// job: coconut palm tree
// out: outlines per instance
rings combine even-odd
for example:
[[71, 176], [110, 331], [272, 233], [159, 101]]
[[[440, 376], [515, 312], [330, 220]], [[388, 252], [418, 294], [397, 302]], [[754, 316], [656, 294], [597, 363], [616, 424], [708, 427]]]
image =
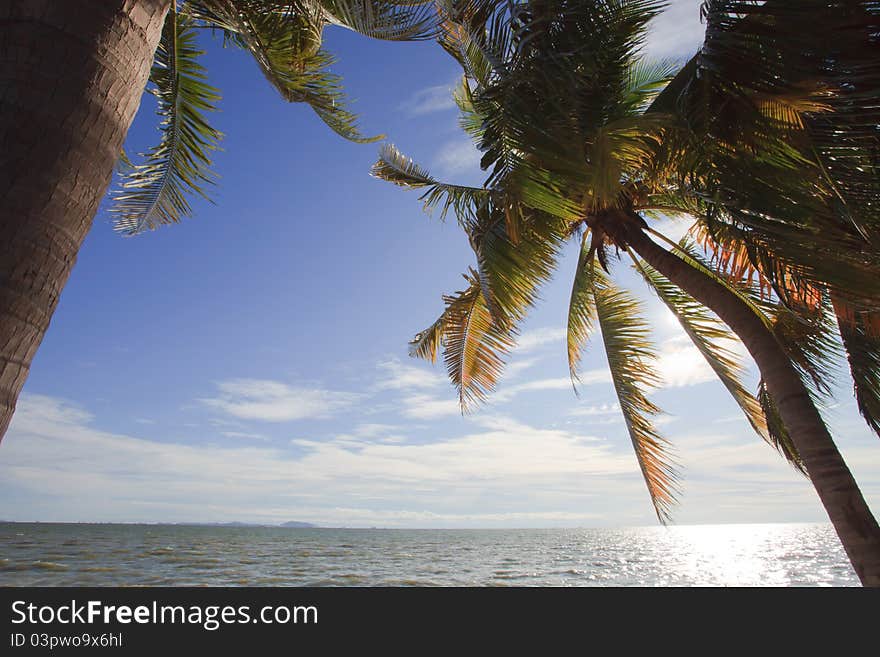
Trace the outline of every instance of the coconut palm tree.
[[46, 2], [34, 0], [0, 0], [0, 51], [5, 53], [0, 64], [0, 157], [0, 439], [5, 433], [30, 367], [95, 214], [109, 184], [145, 87], [157, 97], [162, 139], [138, 165], [125, 165], [114, 209], [117, 229], [128, 235], [178, 220], [190, 213], [189, 196], [202, 194], [211, 180], [210, 159], [222, 135], [205, 120], [220, 96], [207, 82], [196, 39], [198, 29], [209, 28], [220, 33], [225, 42], [252, 54], [266, 78], [286, 101], [307, 103], [332, 130], [353, 141], [370, 141], [357, 132], [356, 117], [346, 108], [339, 77], [329, 71], [334, 57], [321, 47], [322, 30], [328, 25], [344, 26], [374, 38], [399, 40], [431, 37], [435, 15], [429, 2], [383, 0], [83, 0], [79, 2]]
[[[880, 254], [878, 248], [880, 181], [880, 108], [875, 101], [880, 89], [880, 7], [864, 0], [768, 0], [762, 4], [714, 0], [703, 5], [708, 34], [705, 45], [649, 107], [648, 112], [674, 113], [682, 119], [687, 144], [676, 144], [694, 157], [682, 160], [679, 176], [699, 200], [685, 209], [701, 217], [701, 242], [715, 255], [725, 275], [738, 280], [755, 275], [785, 305], [803, 308], [807, 325], [821, 303], [832, 316], [848, 358], [859, 409], [873, 431], [880, 433], [880, 384], [876, 366], [880, 359], [880, 316], [872, 272]], [[758, 142], [770, 129], [787, 151], [769, 166], [756, 161], [749, 153], [769, 150]], [[805, 187], [820, 190], [819, 194], [803, 194]], [[780, 205], [780, 196], [798, 201]], [[776, 120], [768, 127], [766, 113]]]
[[[629, 258], [670, 309], [742, 407], [754, 427], [807, 472], [863, 584], [880, 585], [880, 530], [817, 410], [807, 380], [823, 335], [807, 340], [785, 296], [772, 303], [720, 273], [689, 246], [670, 242], [647, 223], [656, 212], [687, 211], [699, 217], [723, 210], [729, 215], [750, 208], [744, 191], [732, 202], [716, 195], [714, 164], [759, 175], [749, 186], [764, 186], [764, 206], [776, 212], [752, 216], [751, 224], [789, 219], [785, 227], [804, 241], [815, 236], [785, 214], [797, 216], [828, 206], [814, 167], [804, 180], [791, 175], [795, 166], [808, 164], [791, 142], [800, 114], [818, 109], [810, 88], [793, 99], [771, 94], [742, 100], [761, 110], [746, 122], [735, 112], [724, 117], [730, 133], [706, 149], [679, 112], [645, 111], [674, 72], [670, 65], [649, 65], [637, 57], [649, 21], [663, 6], [652, 0], [607, 0], [588, 3], [548, 0], [514, 3], [481, 0], [445, 6], [442, 44], [462, 66], [466, 77], [456, 95], [462, 114], [461, 122], [484, 154], [480, 165], [491, 172], [481, 189], [442, 184], [391, 147], [384, 148], [373, 174], [402, 186], [423, 189], [426, 206], [453, 212], [471, 240], [477, 261], [464, 291], [448, 297], [442, 317], [413, 341], [413, 355], [433, 357], [444, 348], [447, 368], [465, 406], [485, 396], [497, 381], [505, 354], [515, 343], [516, 326], [534, 300], [537, 288], [552, 272], [556, 255], [567, 238], [582, 235], [568, 323], [570, 367], [576, 377], [578, 356], [594, 325], [601, 329], [615, 389], [655, 508], [662, 520], [674, 498], [674, 472], [664, 444], [649, 422], [656, 409], [642, 392], [651, 383], [649, 346], [633, 300], [607, 279], [611, 248]], [[827, 285], [852, 299], [847, 284], [858, 279], [860, 299], [879, 299], [874, 265], [848, 252], [819, 264], [804, 256], [790, 263], [804, 279]], [[713, 312], [747, 348], [763, 377], [757, 400], [737, 380], [737, 365], [717, 340], [732, 337], [705, 309]], [[733, 19], [707, 33], [707, 45], [740, 25]]]

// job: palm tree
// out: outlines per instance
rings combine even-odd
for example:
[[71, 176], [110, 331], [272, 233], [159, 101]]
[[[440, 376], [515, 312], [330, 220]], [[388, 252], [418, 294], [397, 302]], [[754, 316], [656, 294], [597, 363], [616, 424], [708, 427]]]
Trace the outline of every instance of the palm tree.
[[[801, 324], [815, 324], [811, 319], [830, 314], [848, 358], [859, 409], [871, 428], [880, 434], [880, 385], [876, 365], [880, 360], [880, 319], [873, 267], [880, 257], [876, 237], [880, 224], [877, 200], [880, 196], [880, 140], [877, 136], [880, 108], [874, 100], [880, 88], [880, 67], [875, 65], [880, 52], [880, 11], [874, 3], [857, 0], [771, 0], [758, 4], [715, 0], [705, 3], [704, 12], [712, 37], [652, 104], [648, 111], [677, 113], [683, 122], [687, 139], [703, 148], [685, 147], [695, 157], [683, 163], [678, 177], [689, 180], [691, 193], [698, 198], [695, 211], [702, 223], [701, 243], [717, 256], [725, 275], [735, 280], [756, 276], [783, 304], [804, 310]], [[772, 167], [760, 164], [748, 153], [769, 150], [759, 142], [769, 134], [784, 142]], [[775, 117], [774, 126], [767, 126], [763, 113]], [[806, 187], [821, 190], [821, 194], [803, 193]], [[780, 205], [780, 195], [797, 202]], [[692, 175], [698, 169], [711, 175]]]
[[204, 115], [214, 109], [219, 93], [207, 83], [195, 37], [198, 29], [209, 28], [221, 32], [224, 41], [251, 53], [269, 82], [286, 101], [307, 103], [330, 128], [349, 140], [368, 141], [357, 130], [355, 116], [346, 109], [339, 78], [329, 70], [334, 58], [320, 47], [323, 27], [341, 25], [374, 38], [397, 40], [430, 37], [436, 17], [430, 3], [387, 0], [184, 0], [83, 0], [79, 2], [45, 2], [33, 0], [1, 0], [0, 83], [0, 271], [0, 440], [6, 431], [32, 362], [122, 151], [124, 141], [146, 85], [157, 98], [162, 137], [140, 165], [125, 165], [114, 211], [118, 230], [128, 235], [178, 220], [191, 212], [187, 196], [202, 194], [211, 180], [210, 157], [222, 135], [208, 124]]
[[[447, 298], [444, 314], [413, 341], [413, 355], [434, 358], [442, 346], [449, 373], [464, 405], [483, 398], [497, 381], [505, 354], [515, 343], [516, 327], [535, 298], [537, 287], [549, 277], [564, 241], [582, 231], [568, 325], [570, 366], [575, 377], [578, 356], [594, 324], [600, 327], [616, 391], [654, 506], [662, 520], [674, 498], [674, 472], [664, 444], [649, 422], [655, 408], [641, 392], [650, 382], [650, 351], [633, 300], [608, 282], [609, 247], [627, 255], [670, 309], [742, 407], [754, 427], [808, 474], [863, 584], [880, 586], [880, 530], [819, 414], [805, 379], [821, 340], [806, 344], [785, 296], [768, 304], [759, 293], [731, 280], [689, 246], [670, 242], [645, 221], [657, 212], [686, 211], [698, 217], [748, 209], [747, 186], [734, 200], [714, 195], [717, 163], [729, 163], [729, 170], [762, 174], [764, 208], [750, 219], [786, 217], [783, 210], [795, 206], [799, 215], [828, 204], [821, 187], [792, 175], [793, 163], [805, 164], [788, 140], [795, 117], [817, 106], [766, 93], [759, 113], [744, 124], [735, 113], [725, 116], [731, 133], [706, 147], [678, 112], [645, 111], [674, 72], [669, 64], [649, 65], [637, 57], [649, 21], [663, 6], [653, 0], [608, 0], [588, 3], [548, 0], [514, 3], [480, 0], [446, 7], [441, 42], [462, 66], [466, 77], [456, 95], [462, 114], [461, 122], [483, 152], [482, 167], [491, 171], [482, 189], [442, 184], [391, 147], [384, 148], [373, 174], [406, 187], [425, 188], [425, 205], [453, 211], [470, 238], [478, 264], [468, 275], [468, 289]], [[846, 281], [859, 280], [861, 299], [878, 299], [878, 283], [872, 264], [848, 252], [815, 265], [808, 256], [791, 260], [801, 277], [846, 293]], [[742, 341], [754, 359], [763, 378], [757, 400], [737, 380], [738, 363], [716, 345], [720, 337], [731, 337], [705, 309], [709, 309]], [[705, 51], [740, 25], [740, 18], [708, 31]], [[790, 220], [785, 228], [805, 242], [816, 236]]]

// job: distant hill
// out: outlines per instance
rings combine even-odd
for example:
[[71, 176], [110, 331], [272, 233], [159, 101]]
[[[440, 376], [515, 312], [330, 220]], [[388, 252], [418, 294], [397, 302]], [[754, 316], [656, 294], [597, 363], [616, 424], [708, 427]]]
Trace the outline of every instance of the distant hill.
[[264, 527], [268, 528], [275, 527], [298, 528], [310, 528], [318, 526], [311, 523], [295, 521], [290, 521], [279, 524], [233, 521], [229, 522], [190, 522], [168, 523], [173, 525], [194, 526], [223, 527], [234, 527], [238, 528], [259, 527]]

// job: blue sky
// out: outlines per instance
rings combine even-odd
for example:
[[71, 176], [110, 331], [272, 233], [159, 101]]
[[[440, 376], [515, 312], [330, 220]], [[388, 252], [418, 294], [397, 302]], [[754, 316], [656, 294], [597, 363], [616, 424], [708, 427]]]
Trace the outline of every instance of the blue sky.
[[[444, 527], [650, 525], [656, 521], [615, 401], [601, 347], [594, 341], [588, 349], [580, 398], [574, 396], [568, 378], [563, 331], [574, 258], [570, 252], [528, 322], [496, 394], [475, 413], [462, 418], [442, 367], [407, 358], [407, 341], [442, 311], [441, 295], [462, 288], [461, 274], [474, 258], [457, 225], [424, 216], [417, 196], [368, 176], [378, 146], [350, 144], [330, 133], [306, 106], [283, 103], [244, 53], [206, 39], [211, 80], [225, 96], [214, 123], [227, 135], [215, 164], [221, 177], [212, 194], [216, 204], [195, 203], [195, 218], [130, 240], [114, 235], [106, 210], [96, 220], [37, 357], [11, 427], [0, 449], [0, 519], [50, 521], [308, 521], [326, 525]], [[826, 518], [811, 486], [754, 434], [667, 313], [621, 262], [614, 275], [643, 298], [660, 354], [664, 385], [653, 398], [666, 412], [659, 421], [681, 464], [683, 495], [673, 517], [680, 523], [820, 521]], [[460, 130], [449, 93], [458, 73], [453, 62], [434, 44], [390, 44], [371, 41], [335, 27], [325, 32], [366, 133], [380, 133], [439, 177], [479, 184], [478, 155]], [[837, 400], [826, 411], [841, 449], [874, 510], [880, 509], [880, 448], [859, 418], [844, 377]], [[648, 49], [651, 56], [685, 58], [702, 38], [696, 0], [680, 0], [655, 23]], [[144, 150], [157, 137], [151, 103], [146, 99], [129, 136], [128, 151]], [[667, 221], [663, 228], [680, 235], [687, 223]]]

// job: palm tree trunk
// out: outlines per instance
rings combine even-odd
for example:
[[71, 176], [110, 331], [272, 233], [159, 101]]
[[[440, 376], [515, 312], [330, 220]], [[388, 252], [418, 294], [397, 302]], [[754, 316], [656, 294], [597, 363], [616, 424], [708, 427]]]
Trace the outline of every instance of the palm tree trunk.
[[127, 132], [137, 110], [171, 0], [0, 0], [0, 440], [8, 427], [18, 397], [87, 232], [110, 181]]
[[745, 304], [723, 286], [651, 240], [641, 229], [631, 226], [626, 231], [626, 243], [656, 270], [717, 314], [743, 342], [753, 357], [776, 404], [781, 417], [802, 459], [808, 474], [858, 576], [864, 586], [880, 586], [880, 529], [847, 466], [836, 447], [802, 380], [773, 334]]

